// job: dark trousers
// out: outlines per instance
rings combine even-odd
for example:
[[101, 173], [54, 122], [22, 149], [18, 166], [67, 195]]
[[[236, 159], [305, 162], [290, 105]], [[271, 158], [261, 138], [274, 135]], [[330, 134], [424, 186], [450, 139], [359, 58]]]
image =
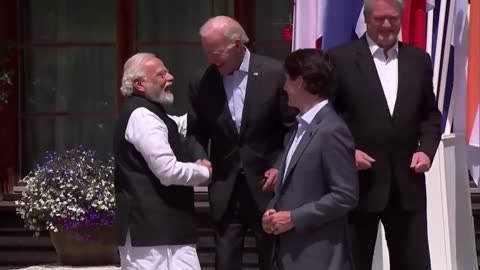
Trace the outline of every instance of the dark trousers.
[[355, 270], [371, 270], [374, 251], [376, 240], [379, 221], [384, 225], [386, 240], [389, 252], [390, 270], [430, 270], [430, 261], [427, 230], [427, 224], [426, 209], [412, 210], [404, 210], [396, 203], [394, 198], [390, 198], [390, 201], [386, 208], [380, 213], [373, 213], [353, 212], [350, 216], [350, 220], [353, 255]]
[[242, 263], [244, 240], [247, 230], [251, 230], [256, 240], [256, 247], [258, 256], [259, 270], [270, 270], [272, 262], [273, 242], [273, 237], [264, 232], [261, 225], [261, 219], [263, 214], [258, 208], [249, 191], [244, 174], [239, 174], [226, 213], [221, 222], [215, 225], [216, 229], [215, 238], [216, 249], [215, 270], [242, 270]]

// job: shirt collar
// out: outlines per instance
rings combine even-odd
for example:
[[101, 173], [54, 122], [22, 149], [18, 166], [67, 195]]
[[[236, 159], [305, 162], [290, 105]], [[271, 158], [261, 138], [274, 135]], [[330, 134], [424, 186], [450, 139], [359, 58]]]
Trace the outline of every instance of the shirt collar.
[[[383, 49], [378, 46], [369, 36], [367, 32], [366, 36], [367, 42], [369, 46], [370, 51], [372, 55], [373, 56], [378, 53], [380, 52], [383, 53]], [[398, 55], [398, 41], [397, 41], [392, 48], [391, 48], [387, 51], [387, 55], [391, 56], [394, 53], [397, 57]]]
[[245, 53], [241, 64], [238, 70], [238, 71], [242, 71], [246, 73], [248, 73], [249, 70], [250, 54], [249, 50], [245, 47]]
[[314, 106], [306, 112], [302, 114], [301, 113], [297, 115], [297, 119], [299, 123], [303, 124], [307, 124], [307, 125], [311, 124], [311, 123], [317, 114], [328, 102], [328, 100], [323, 100]]

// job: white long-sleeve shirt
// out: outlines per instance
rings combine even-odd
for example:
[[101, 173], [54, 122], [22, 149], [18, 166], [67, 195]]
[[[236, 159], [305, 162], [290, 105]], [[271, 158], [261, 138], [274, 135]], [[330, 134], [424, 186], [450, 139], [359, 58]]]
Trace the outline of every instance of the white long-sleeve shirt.
[[[194, 186], [199, 184], [208, 180], [210, 176], [209, 170], [205, 167], [192, 163], [179, 162], [173, 152], [168, 141], [168, 130], [166, 124], [157, 115], [145, 108], [138, 108], [132, 112], [129, 118], [125, 134], [125, 139], [133, 145], [142, 155], [150, 169], [163, 185], [177, 185]], [[176, 121], [183, 121], [181, 117]], [[185, 125], [180, 125], [181, 128]]]
[[398, 42], [390, 49], [386, 52], [381, 48], [367, 35], [367, 41], [369, 45], [377, 71], [382, 87], [389, 110], [391, 115], [393, 115], [395, 105], [397, 97], [398, 89]]

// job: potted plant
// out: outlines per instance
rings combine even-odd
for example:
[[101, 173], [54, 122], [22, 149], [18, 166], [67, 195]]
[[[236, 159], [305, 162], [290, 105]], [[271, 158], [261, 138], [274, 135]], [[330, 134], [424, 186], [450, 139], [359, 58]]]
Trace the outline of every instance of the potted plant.
[[41, 230], [48, 230], [57, 253], [60, 263], [70, 265], [95, 265], [112, 264], [118, 262], [118, 255], [112, 227], [114, 212], [113, 158], [103, 161], [97, 159], [94, 151], [79, 147], [60, 154], [54, 152], [48, 153], [44, 162], [36, 166], [33, 171], [20, 181], [26, 185], [20, 200], [16, 202], [17, 206], [17, 212], [23, 219], [26, 227], [34, 231], [37, 236]]

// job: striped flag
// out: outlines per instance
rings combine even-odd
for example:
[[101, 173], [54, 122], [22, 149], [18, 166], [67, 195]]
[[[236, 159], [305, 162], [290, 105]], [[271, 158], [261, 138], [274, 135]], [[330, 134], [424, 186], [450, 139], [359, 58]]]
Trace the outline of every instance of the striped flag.
[[466, 121], [466, 136], [468, 160], [471, 174], [478, 186], [480, 178], [480, 1], [476, 0], [470, 2], [470, 22], [469, 41], [468, 62], [467, 88]]
[[294, 3], [294, 18], [292, 47], [294, 51], [301, 48], [316, 48], [329, 49], [357, 38], [365, 33], [365, 26], [362, 12], [363, 0], [296, 0]]
[[[363, 35], [366, 30], [363, 13], [363, 0], [296, 0], [294, 3], [294, 18], [292, 48], [294, 50], [301, 48], [317, 48], [328, 49], [355, 39]], [[420, 48], [425, 49], [426, 45], [426, 11], [432, 9], [435, 5], [435, 0], [407, 0], [404, 12], [402, 27], [402, 40], [407, 43], [411, 44]]]
[[427, 4], [426, 0], [407, 0], [405, 5], [402, 23], [402, 41], [406, 43], [410, 44], [422, 49], [426, 49], [426, 12]]
[[454, 64], [449, 68], [453, 69], [453, 83], [451, 89], [446, 89], [446, 97], [452, 96], [444, 100], [449, 100], [449, 106], [444, 106], [444, 115], [446, 114], [448, 119], [444, 121], [446, 125], [445, 133], [449, 134], [452, 129], [452, 121], [453, 123], [453, 132], [458, 133], [465, 133], [466, 127], [465, 117], [467, 82], [467, 72], [469, 40], [468, 5], [468, 0], [456, 0], [455, 15], [454, 22], [453, 37], [451, 43], [454, 53], [452, 57]]
[[435, 7], [435, 0], [427, 0], [426, 3], [426, 10], [427, 12], [434, 9]]
[[325, 14], [327, 6], [327, 1], [309, 0], [296, 0], [294, 3], [293, 30], [292, 50], [296, 50], [302, 48], [319, 48], [321, 43], [321, 38], [323, 35], [325, 27], [325, 21], [326, 17]]

